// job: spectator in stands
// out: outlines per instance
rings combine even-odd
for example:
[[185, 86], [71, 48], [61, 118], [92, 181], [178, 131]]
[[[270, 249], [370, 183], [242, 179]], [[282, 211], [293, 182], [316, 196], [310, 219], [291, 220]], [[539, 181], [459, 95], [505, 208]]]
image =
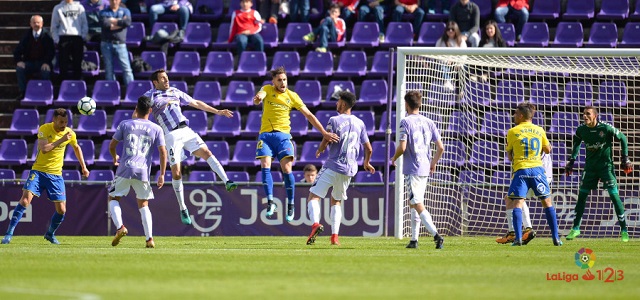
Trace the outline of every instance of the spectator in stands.
[[99, 15], [100, 11], [104, 9], [109, 6], [109, 0], [83, 0], [82, 5], [84, 6], [85, 12], [87, 18], [88, 26], [88, 35], [87, 41], [94, 42], [100, 42], [102, 26]]
[[188, 0], [156, 0], [156, 4], [152, 5], [149, 9], [149, 25], [152, 29], [160, 14], [161, 15], [168, 12], [178, 14], [178, 20], [179, 38], [184, 38], [185, 31], [189, 20], [190, 14], [193, 13], [193, 8], [191, 2]]
[[[405, 13], [413, 14], [414, 18], [412, 23], [414, 32], [419, 32], [421, 24], [422, 24], [425, 14], [424, 10], [420, 6], [420, 0], [395, 0], [395, 4], [396, 6], [392, 18], [393, 22], [402, 22], [402, 15]], [[415, 39], [416, 34], [414, 34]]]
[[346, 24], [344, 20], [340, 18], [340, 7], [336, 4], [332, 4], [328, 10], [329, 16], [322, 20], [319, 26], [313, 30], [314, 31], [303, 37], [305, 41], [313, 43], [317, 37], [320, 39], [320, 46], [315, 50], [322, 53], [327, 52], [328, 42], [334, 42], [341, 41], [344, 37], [346, 30]]
[[19, 93], [16, 100], [22, 100], [25, 94], [27, 82], [27, 76], [35, 73], [39, 73], [41, 78], [45, 80], [49, 80], [53, 64], [52, 63], [55, 53], [55, 49], [53, 40], [47, 31], [43, 27], [43, 18], [39, 15], [32, 15], [30, 22], [31, 29], [27, 31], [13, 52], [14, 60], [16, 64], [16, 74], [18, 83]]
[[268, 21], [268, 22], [273, 24], [277, 24], [278, 14], [279, 8], [282, 1], [280, 0], [258, 0], [259, 4], [259, 10], [261, 15], [266, 17], [269, 16]]
[[[478, 47], [508, 47], [505, 41], [503, 38], [496, 22], [490, 19], [486, 24], [483, 30], [481, 39]], [[480, 80], [484, 82], [488, 80], [490, 72], [496, 70], [496, 68], [480, 67], [481, 71]], [[477, 81], [478, 79], [475, 75], [470, 77], [471, 80]]]
[[[62, 79], [73, 79], [77, 80], [81, 79], [82, 71], [81, 67], [83, 55], [85, 38], [88, 36], [88, 26], [84, 8], [81, 4], [72, 0], [64, 0], [55, 6], [52, 13], [51, 31], [54, 42], [58, 45], [60, 74]], [[71, 75], [68, 74], [71, 70]]]
[[310, 7], [310, 0], [289, 0], [289, 10], [290, 18], [291, 22], [301, 22], [305, 23], [308, 22]]
[[[358, 21], [361, 22], [365, 21], [368, 16], [372, 15], [376, 23], [378, 24], [380, 32], [379, 37], [379, 42], [384, 42], [384, 34], [385, 30], [384, 17], [384, 0], [367, 0], [367, 2], [361, 5], [359, 9], [358, 17]], [[343, 15], [346, 20], [349, 16]], [[358, 1], [353, 1], [355, 6]]]
[[453, 5], [450, 12], [449, 21], [455, 21], [457, 24], [462, 34], [462, 39], [473, 47], [478, 47], [480, 38], [479, 37], [478, 32], [480, 25], [480, 11], [478, 5], [468, 0], [461, 0]]
[[303, 170], [304, 174], [304, 178], [299, 182], [306, 183], [314, 183], [318, 172], [316, 166], [312, 164], [306, 164]]
[[525, 23], [528, 21], [529, 15], [529, 0], [498, 0], [498, 2], [494, 14], [497, 23], [506, 23], [506, 17], [510, 17], [513, 21], [514, 18], [518, 20], [515, 24], [515, 28], [517, 39], [519, 40]]
[[127, 49], [126, 42], [127, 29], [131, 23], [131, 12], [125, 7], [120, 6], [122, 0], [109, 0], [110, 6], [100, 12], [100, 18], [102, 26], [102, 39], [100, 47], [104, 62], [105, 75], [105, 79], [110, 80], [115, 80], [114, 70], [114, 58], [116, 58], [123, 71], [123, 78], [125, 87], [134, 79]]
[[254, 51], [264, 51], [264, 41], [259, 33], [261, 30], [263, 21], [259, 13], [251, 8], [253, 4], [251, 0], [240, 0], [241, 9], [234, 11], [231, 17], [231, 22], [230, 33], [228, 41], [230, 43], [235, 40], [236, 46], [236, 50], [238, 57], [246, 49], [248, 44], [250, 43]]
[[[463, 35], [460, 30], [456, 22], [452, 21], [449, 21], [442, 36], [438, 40], [436, 43], [436, 47], [458, 47], [465, 48], [468, 46], [464, 41]], [[454, 66], [455, 62], [449, 62], [442, 65], [442, 70], [445, 81], [444, 87], [449, 90], [454, 91], [454, 87], [452, 83], [451, 74], [451, 66]]]
[[332, 3], [338, 4], [341, 9], [341, 14], [342, 18], [346, 21], [349, 21], [353, 18], [355, 18], [357, 5], [358, 7], [359, 0], [332, 0]]
[[443, 14], [448, 15], [450, 14], [450, 6], [451, 8], [450, 0], [424, 0], [425, 2], [423, 6], [425, 10], [426, 10], [428, 14], [435, 14], [436, 12], [437, 4], [435, 3], [440, 2], [440, 10]]

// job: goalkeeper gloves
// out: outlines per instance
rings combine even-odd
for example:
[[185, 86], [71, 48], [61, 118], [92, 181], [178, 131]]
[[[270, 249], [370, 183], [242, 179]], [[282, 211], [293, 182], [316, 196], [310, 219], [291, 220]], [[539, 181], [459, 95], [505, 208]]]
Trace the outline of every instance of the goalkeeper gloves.
[[575, 162], [575, 159], [570, 159], [567, 163], [565, 167], [565, 175], [568, 176], [572, 174]]
[[622, 158], [621, 167], [623, 171], [626, 175], [630, 174], [633, 170], [633, 166], [628, 156], [623, 156]]

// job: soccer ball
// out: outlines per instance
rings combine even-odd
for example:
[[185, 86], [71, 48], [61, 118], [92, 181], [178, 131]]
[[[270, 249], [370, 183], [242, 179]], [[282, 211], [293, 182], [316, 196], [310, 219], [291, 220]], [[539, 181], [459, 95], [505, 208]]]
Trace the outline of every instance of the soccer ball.
[[88, 97], [84, 97], [79, 100], [77, 104], [77, 108], [80, 113], [84, 115], [93, 115], [96, 109], [96, 104], [94, 100], [92, 98]]

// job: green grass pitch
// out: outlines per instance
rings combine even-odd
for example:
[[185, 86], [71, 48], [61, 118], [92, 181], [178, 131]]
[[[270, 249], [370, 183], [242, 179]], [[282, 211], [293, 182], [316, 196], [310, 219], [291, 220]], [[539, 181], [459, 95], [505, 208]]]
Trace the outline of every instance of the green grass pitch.
[[[156, 249], [145, 249], [143, 237], [126, 236], [118, 247], [111, 247], [111, 237], [80, 237], [60, 236], [61, 245], [51, 245], [39, 236], [15, 236], [10, 245], [0, 245], [0, 299], [296, 299], [636, 299], [640, 293], [640, 241], [632, 239], [628, 244], [616, 239], [579, 239], [568, 241], [561, 247], [554, 247], [549, 238], [536, 238], [528, 246], [518, 247], [496, 244], [493, 237], [446, 237], [444, 250], [436, 250], [430, 237], [421, 237], [419, 249], [404, 249], [408, 239], [348, 237], [341, 237], [342, 246], [329, 246], [329, 236], [319, 236], [315, 246], [305, 246], [306, 237], [156, 237]], [[588, 282], [581, 277], [587, 272], [575, 264], [574, 254], [582, 247], [591, 248], [596, 255], [596, 263], [590, 271], [596, 278]], [[550, 276], [573, 277], [576, 273], [580, 278], [572, 281], [548, 280]], [[620, 270], [624, 279], [606, 283], [606, 277], [619, 279]]]

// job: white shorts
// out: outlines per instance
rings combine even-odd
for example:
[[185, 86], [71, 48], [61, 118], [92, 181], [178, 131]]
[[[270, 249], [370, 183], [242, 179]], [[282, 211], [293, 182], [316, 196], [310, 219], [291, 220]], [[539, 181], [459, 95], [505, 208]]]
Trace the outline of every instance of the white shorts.
[[203, 147], [205, 144], [201, 137], [190, 128], [188, 127], [184, 127], [172, 131], [165, 135], [165, 141], [170, 167], [186, 159], [187, 157], [184, 153], [183, 149], [187, 150], [191, 154], [195, 151]]
[[410, 204], [414, 205], [417, 204], [424, 204], [424, 200], [429, 176], [405, 175], [406, 184], [409, 188], [409, 192], [408, 190]]
[[320, 197], [321, 199], [325, 197], [330, 187], [333, 187], [331, 195], [333, 199], [339, 201], [346, 200], [347, 196], [346, 192], [351, 181], [352, 177], [347, 175], [341, 174], [329, 169], [322, 167], [318, 173], [317, 177], [315, 181], [310, 189], [310, 192]]
[[109, 189], [109, 196], [114, 197], [123, 197], [129, 194], [130, 188], [133, 188], [136, 194], [136, 198], [138, 199], [147, 200], [155, 198], [150, 184], [150, 182], [146, 182], [136, 179], [131, 179], [119, 177], [115, 177]]

